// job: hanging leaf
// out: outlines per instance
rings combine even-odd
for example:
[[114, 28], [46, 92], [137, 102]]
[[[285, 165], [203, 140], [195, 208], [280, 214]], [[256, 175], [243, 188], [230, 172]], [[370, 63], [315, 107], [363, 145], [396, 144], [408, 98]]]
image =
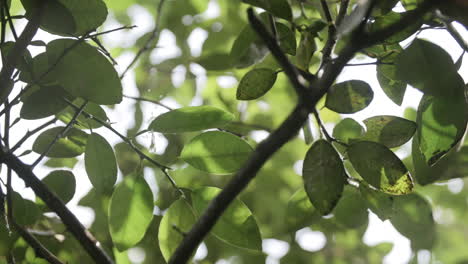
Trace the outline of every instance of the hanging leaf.
[[327, 94], [325, 105], [328, 108], [336, 112], [340, 113], [344, 113], [348, 114], [357, 112], [367, 107], [371, 102], [373, 98], [373, 92], [370, 86], [366, 82], [358, 80], [351, 80], [333, 85], [329, 90]]
[[398, 79], [403, 81], [420, 90], [425, 93], [438, 96], [455, 96], [460, 88], [464, 84], [462, 78], [458, 75], [454, 64], [449, 53], [437, 45], [425, 40], [417, 39], [396, 58], [396, 72]]
[[289, 27], [282, 23], [277, 22], [275, 23], [278, 36], [277, 37], [280, 43], [280, 48], [287, 54], [294, 56], [296, 55], [296, 47], [297, 47], [295, 34]]
[[124, 178], [123, 182], [117, 185], [110, 200], [108, 222], [109, 220], [109, 229], [112, 240], [115, 246], [119, 251], [123, 251], [134, 246], [142, 239], [153, 217], [153, 195], [151, 190], [142, 175], [129, 175]]
[[[261, 235], [254, 217], [249, 209], [242, 201], [235, 199], [226, 210], [213, 228], [212, 233], [220, 239], [228, 243], [239, 247], [258, 251], [262, 251], [262, 240]], [[203, 211], [207, 208], [211, 200], [222, 190], [214, 187], [203, 187], [193, 191], [192, 198], [194, 208], [198, 215], [201, 215]]]
[[425, 161], [428, 165], [432, 165], [437, 162], [440, 158], [459, 142], [464, 135], [467, 123], [467, 108], [465, 98], [461, 90], [458, 97], [437, 97], [426, 95], [421, 99], [418, 109], [418, 113], [416, 123], [418, 124], [417, 135], [420, 150], [423, 156]]
[[262, 8], [276, 16], [287, 20], [291, 20], [292, 18], [292, 11], [290, 6], [287, 0], [241, 0], [245, 3], [258, 7]]
[[308, 151], [304, 160], [303, 171], [304, 186], [311, 202], [318, 211], [323, 215], [325, 215], [331, 212], [340, 198], [346, 181], [345, 173], [342, 161], [340, 157], [331, 144], [324, 140], [317, 140]]
[[114, 146], [116, 158], [117, 160], [118, 166], [124, 176], [134, 171], [140, 166], [142, 161], [140, 157], [128, 144], [124, 142], [120, 142]]
[[189, 231], [196, 220], [193, 210], [188, 203], [184, 199], [180, 198], [172, 204], [169, 208], [165, 213], [161, 221], [159, 226], [158, 239], [159, 246], [162, 254], [165, 260], [168, 261], [177, 248], [187, 232]]
[[53, 66], [53, 75], [61, 86], [72, 95], [78, 97], [100, 104], [110, 105], [120, 103], [122, 99], [122, 86], [117, 73], [110, 62], [95, 48], [82, 41], [67, 39], [57, 39], [48, 43], [46, 52], [48, 57], [49, 65]]
[[[108, 122], [108, 117], [102, 107], [97, 104], [92, 102], [88, 102], [84, 108], [84, 112], [85, 112], [93, 117], [98, 119], [104, 122]], [[98, 128], [103, 126], [102, 124], [89, 117], [84, 115], [80, 115], [76, 120], [76, 124], [75, 127], [82, 129], [91, 129]], [[55, 116], [63, 122], [67, 123], [71, 121], [76, 111], [74, 107], [68, 106], [63, 110]], [[84, 99], [78, 98], [73, 101], [73, 103], [75, 106], [84, 104]]]
[[320, 218], [320, 216], [315, 209], [311, 203], [309, 198], [305, 190], [301, 188], [292, 195], [288, 202], [287, 208], [285, 216], [286, 217], [285, 221], [287, 225], [287, 231], [295, 231], [302, 228], [312, 224], [313, 220]]
[[55, 139], [56, 137], [60, 137], [51, 148], [46, 155], [47, 157], [58, 158], [66, 158], [75, 157], [81, 155], [85, 150], [88, 134], [80, 130], [71, 127], [65, 135], [60, 135], [64, 128], [65, 127], [54, 127], [43, 132], [38, 136], [33, 145], [32, 150], [39, 154], [45, 153], [49, 146]]
[[389, 195], [373, 189], [364, 183], [360, 183], [359, 188], [361, 194], [370, 210], [374, 213], [383, 221], [391, 218], [393, 214], [393, 206], [394, 196]]
[[185, 107], [173, 110], [170, 111], [159, 116], [154, 120], [153, 120], [149, 126], [150, 130], [163, 133], [178, 133], [203, 130], [212, 128], [221, 127], [234, 119], [234, 116], [230, 113], [215, 107], [206, 105], [206, 106]]
[[407, 169], [400, 159], [390, 150], [385, 146], [375, 142], [365, 141], [360, 141], [350, 145], [348, 149], [348, 156], [354, 168], [367, 183], [380, 190], [389, 194], [400, 195], [409, 193], [412, 191], [413, 185], [412, 180]]
[[22, 98], [23, 103], [20, 114], [21, 118], [28, 119], [38, 119], [50, 116], [56, 114], [68, 106], [65, 99], [72, 100], [72, 98], [62, 87], [58, 86], [33, 86]]
[[31, 200], [25, 199], [17, 192], [13, 192], [11, 196], [13, 212], [13, 218], [17, 224], [24, 226], [29, 226], [34, 225], [38, 221], [42, 214], [38, 206], [33, 202]]
[[336, 222], [342, 226], [346, 228], [350, 228], [354, 229], [367, 224], [368, 222], [368, 213], [366, 205], [364, 200], [358, 190], [354, 186], [346, 185], [343, 191], [343, 194], [341, 198], [333, 212]]
[[346, 118], [342, 120], [336, 125], [335, 126], [333, 130], [333, 134], [332, 134], [334, 138], [344, 143], [351, 143], [353, 139], [357, 139], [361, 137], [364, 133], [364, 129], [358, 122], [351, 118]]
[[387, 52], [385, 52], [378, 58], [380, 62], [377, 66], [377, 78], [381, 87], [384, 92], [395, 104], [400, 105], [402, 104], [406, 90], [406, 83], [398, 79], [397, 71], [397, 67], [395, 65], [395, 61], [402, 49], [398, 44], [393, 49], [389, 47], [384, 46]]
[[390, 148], [398, 147], [409, 141], [416, 131], [417, 126], [414, 122], [395, 116], [375, 116], [366, 119], [363, 121], [367, 128], [367, 132], [363, 135], [362, 140], [372, 141], [380, 143]]
[[226, 174], [236, 172], [242, 166], [249, 156], [252, 151], [251, 147], [247, 142], [236, 136], [226, 132], [210, 131], [201, 134], [192, 139], [189, 143], [185, 145], [180, 157], [192, 166], [200, 170], [212, 173]]
[[234, 42], [230, 53], [231, 61], [235, 67], [240, 68], [245, 68], [261, 61], [266, 55], [269, 51], [265, 44], [258, 37], [251, 27], [248, 25], [243, 29]]
[[[75, 193], [76, 186], [76, 182], [75, 177], [71, 171], [65, 170], [55, 170], [48, 174], [42, 181], [45, 185], [59, 197], [64, 203], [68, 203], [73, 197]], [[44, 204], [41, 200], [40, 204]]]
[[393, 226], [403, 235], [409, 238], [413, 249], [431, 249], [435, 240], [435, 224], [433, 219], [431, 206], [424, 198], [417, 194], [412, 194], [408, 195], [395, 197], [393, 209], [394, 213], [390, 220]]
[[245, 74], [239, 83], [237, 90], [236, 97], [239, 100], [253, 100], [258, 98], [262, 96], [268, 92], [273, 86], [277, 78], [277, 74], [274, 70], [266, 68], [258, 68], [250, 71]]
[[100, 192], [111, 192], [117, 179], [117, 168], [116, 159], [112, 148], [105, 138], [96, 133], [92, 133], [88, 138], [85, 154], [85, 168], [89, 179], [94, 187]]

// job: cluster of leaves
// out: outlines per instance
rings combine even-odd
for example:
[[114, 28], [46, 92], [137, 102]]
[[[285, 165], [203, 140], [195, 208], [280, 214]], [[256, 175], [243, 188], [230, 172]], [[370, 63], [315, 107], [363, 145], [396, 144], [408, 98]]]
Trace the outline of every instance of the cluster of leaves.
[[[23, 0], [19, 3], [1, 1], [2, 34], [0, 47], [3, 65], [0, 88], [3, 122], [1, 162], [5, 164], [6, 177], [0, 193], [0, 262], [35, 263], [132, 263], [128, 253], [137, 248], [144, 252], [144, 263], [167, 263], [229, 180], [245, 173], [246, 167], [264, 154], [271, 158], [253, 165], [260, 168], [253, 183], [238, 197], [223, 206], [225, 210], [204, 240], [208, 252], [199, 263], [214, 263], [220, 259], [229, 259], [236, 263], [263, 263], [262, 239], [273, 238], [289, 242], [289, 250], [280, 263], [378, 263], [393, 247], [387, 243], [369, 247], [361, 242], [367, 227], [369, 211], [386, 220], [411, 241], [413, 253], [423, 249], [432, 250], [434, 258], [451, 263], [467, 258], [463, 250], [448, 254], [443, 244], [458, 244], [449, 238], [457, 224], [449, 223], [437, 229], [433, 214], [434, 206], [455, 210], [461, 219], [467, 215], [465, 196], [452, 194], [444, 187], [433, 183], [466, 176], [467, 146], [463, 139], [468, 121], [466, 86], [459, 71], [464, 55], [456, 62], [442, 47], [416, 36], [424, 27], [448, 27], [452, 18], [466, 25], [466, 18], [454, 7], [467, 8], [456, 1], [434, 7], [381, 41], [360, 47], [356, 55], [375, 59], [378, 88], [358, 79], [335, 83], [329, 87], [315, 87], [321, 83], [316, 73], [327, 70], [343, 51], [362, 42], [353, 37], [355, 32], [378, 33], [410, 16], [427, 1], [412, 0], [360, 1], [246, 0], [241, 1], [215, 0], [219, 13], [215, 18], [205, 15], [209, 1], [161, 1], [155, 10], [154, 1], [139, 0], [139, 5], [155, 15], [156, 28], [139, 38], [129, 50], [137, 53], [138, 66], [133, 69], [140, 98], [134, 98], [134, 125], [124, 135], [113, 128], [107, 116], [114, 106], [122, 103], [124, 90], [110, 54], [115, 57], [128, 50], [120, 47], [106, 51], [104, 33], [95, 33], [112, 11], [114, 22], [129, 25], [131, 18], [125, 11], [135, 3], [129, 0], [110, 1], [106, 4], [101, 0]], [[409, 109], [405, 117], [382, 115], [369, 117], [361, 123], [350, 117], [342, 119], [339, 114], [353, 114], [366, 108], [373, 102], [375, 89], [381, 89], [396, 105], [401, 105], [408, 85], [424, 93], [417, 110]], [[259, 130], [269, 135], [271, 145], [281, 136], [277, 129], [300, 101], [319, 100], [303, 128], [304, 139], [295, 136], [279, 151], [257, 138]], [[78, 177], [76, 162], [84, 159], [85, 172], [93, 188], [77, 204], [93, 209], [95, 217], [89, 230], [99, 242], [99, 247], [87, 240], [88, 231], [65, 216], [68, 209], [64, 205], [74, 198]], [[173, 33], [180, 55], [155, 64], [147, 50], [158, 53], [157, 40], [162, 29]], [[307, 252], [294, 238], [294, 234], [305, 226], [321, 231], [328, 240], [324, 248], [316, 252]], [[138, 136], [148, 132], [161, 134], [169, 144], [158, 154], [151, 153], [138, 142]], [[262, 10], [257, 17], [274, 43], [267, 43], [246, 20], [246, 9], [252, 6]], [[326, 89], [324, 98], [299, 98], [287, 78], [307, 83], [308, 89]], [[44, 118], [51, 119], [16, 142], [9, 142], [20, 124]], [[37, 196], [35, 201], [26, 199], [12, 189], [11, 181], [22, 178]], [[199, 54], [195, 54], [187, 40], [192, 32], [201, 29], [208, 33]], [[169, 110], [150, 121], [143, 113], [144, 100]], [[14, 13], [24, 9], [28, 26], [16, 37]], [[37, 184], [33, 170], [46, 156], [49, 173]], [[31, 41], [38, 28], [56, 36], [51, 42]], [[232, 87], [220, 88], [218, 78], [228, 76], [240, 80]], [[394, 153], [411, 140], [412, 148], [404, 160]], [[278, 54], [290, 60], [297, 75], [292, 77]], [[31, 166], [16, 158], [25, 155], [38, 157]], [[159, 101], [170, 98], [180, 106], [173, 110]], [[107, 137], [111, 133], [123, 140], [112, 147]], [[154, 171], [156, 187], [147, 182], [149, 170]], [[301, 176], [297, 175], [293, 165], [303, 160]], [[177, 85], [170, 79], [175, 73], [184, 80]], [[31, 149], [24, 149], [23, 144], [29, 138], [34, 139]], [[400, 2], [406, 10], [400, 13], [392, 10]], [[5, 41], [7, 26], [15, 41]], [[323, 123], [334, 124], [330, 135]], [[207, 79], [202, 86], [196, 79], [203, 75]], [[409, 43], [405, 48], [400, 43], [405, 39]], [[32, 49], [41, 51], [32, 57]], [[185, 75], [176, 71], [185, 68]]]

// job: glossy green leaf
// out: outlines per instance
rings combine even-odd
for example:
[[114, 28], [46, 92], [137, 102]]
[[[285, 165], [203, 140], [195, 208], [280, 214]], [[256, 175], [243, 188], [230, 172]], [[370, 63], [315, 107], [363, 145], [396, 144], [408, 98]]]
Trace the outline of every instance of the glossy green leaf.
[[262, 8], [276, 16], [287, 20], [291, 20], [292, 18], [292, 11], [290, 6], [287, 0], [241, 0], [245, 3], [258, 7]]
[[232, 134], [226, 132], [210, 131], [201, 134], [192, 139], [189, 143], [185, 145], [180, 157], [192, 166], [200, 170], [212, 173], [226, 174], [236, 172], [242, 166], [249, 156], [252, 151], [251, 147], [247, 142]]
[[153, 120], [149, 126], [150, 130], [163, 133], [178, 133], [203, 130], [212, 128], [221, 127], [234, 119], [234, 115], [218, 108], [212, 106], [204, 105], [206, 106], [185, 107], [173, 110], [158, 116], [155, 120]]
[[325, 105], [328, 108], [336, 112], [341, 113], [354, 113], [359, 111], [367, 107], [371, 103], [374, 94], [370, 86], [366, 82], [358, 80], [351, 80], [333, 85], [330, 89], [327, 94]]
[[32, 150], [39, 154], [45, 153], [51, 143], [58, 137], [58, 139], [48, 152], [46, 155], [47, 157], [58, 158], [68, 158], [78, 156], [82, 154], [85, 150], [88, 134], [78, 129], [73, 128], [69, 129], [66, 135], [60, 135], [65, 127], [54, 127], [43, 132], [38, 136], [33, 145]]
[[181, 198], [173, 203], [165, 213], [161, 221], [159, 226], [158, 239], [159, 247], [163, 256], [167, 262], [185, 236], [183, 235], [189, 231], [196, 220], [193, 210], [189, 204], [185, 200]]
[[96, 133], [92, 133], [88, 138], [84, 157], [85, 163], [85, 167], [88, 177], [92, 184], [98, 191], [105, 192], [111, 191], [117, 179], [117, 164], [113, 149], [104, 137]]
[[237, 88], [236, 98], [239, 100], [253, 100], [258, 98], [262, 96], [268, 92], [273, 86], [277, 78], [277, 74], [274, 70], [266, 68], [256, 68], [246, 73], [241, 80]]
[[323, 215], [325, 215], [331, 212], [340, 198], [346, 181], [346, 176], [342, 161], [339, 155], [332, 146], [331, 144], [324, 140], [317, 140], [311, 147], [305, 156], [302, 173], [306, 192], [311, 202], [318, 211]]
[[[242, 201], [235, 199], [229, 206], [215, 225], [212, 230], [212, 234], [213, 234], [220, 239], [230, 244], [243, 248], [260, 251], [262, 250], [262, 242], [261, 235], [254, 217], [249, 209]], [[211, 200], [222, 190], [215, 187], [203, 187], [193, 191], [192, 197], [193, 207], [199, 216], [208, 206]]]
[[109, 105], [120, 103], [122, 99], [122, 86], [118, 74], [110, 62], [95, 48], [83, 42], [70, 39], [57, 39], [48, 43], [46, 52], [48, 57], [49, 65], [55, 65], [53, 68], [53, 75], [62, 87], [73, 96], [80, 97], [95, 103]]
[[343, 191], [343, 195], [337, 204], [333, 212], [336, 222], [342, 226], [346, 228], [357, 228], [364, 225], [368, 224], [368, 213], [366, 205], [364, 200], [358, 190], [354, 186], [346, 185]]
[[433, 219], [431, 206], [426, 199], [415, 193], [408, 195], [395, 197], [394, 202], [394, 213], [390, 220], [393, 226], [403, 235], [409, 238], [414, 249], [431, 249], [435, 241], [435, 224]]
[[360, 192], [370, 210], [374, 213], [383, 221], [391, 218], [393, 214], [393, 206], [394, 196], [389, 195], [374, 189], [368, 186], [364, 183], [360, 183], [359, 188]]
[[288, 202], [285, 217], [285, 221], [289, 231], [293, 231], [312, 224], [313, 219], [320, 217], [316, 210], [311, 203], [309, 198], [305, 190], [301, 188], [292, 195]]
[[[107, 8], [105, 4], [102, 0], [85, 0], [81, 1], [69, 0], [47, 0], [45, 6], [43, 17], [41, 21], [41, 28], [53, 34], [78, 36], [88, 32], [94, 30], [104, 22], [107, 16]], [[25, 16], [29, 17], [33, 11], [35, 3], [31, 0], [21, 0], [27, 12]]]
[[416, 135], [418, 139], [420, 149], [427, 164], [432, 165], [460, 141], [465, 132], [467, 123], [467, 108], [465, 99], [461, 90], [459, 96], [455, 97], [437, 97], [426, 95], [422, 98], [418, 110], [417, 121], [418, 127]]
[[113, 193], [109, 206], [109, 229], [112, 240], [115, 246], [119, 251], [123, 251], [133, 246], [142, 239], [153, 217], [153, 195], [151, 190], [142, 175], [129, 175], [124, 178], [123, 182], [118, 184]]
[[76, 181], [75, 177], [71, 171], [65, 170], [55, 170], [48, 174], [42, 181], [52, 191], [65, 203], [68, 203], [73, 197], [75, 193], [76, 185]]
[[333, 137], [344, 143], [351, 143], [353, 139], [357, 139], [361, 137], [364, 133], [365, 131], [364, 129], [358, 122], [351, 118], [346, 118], [342, 120], [336, 125], [335, 126], [333, 130]]
[[[108, 118], [106, 114], [102, 107], [97, 104], [92, 102], [88, 102], [84, 108], [84, 112], [85, 112], [93, 117], [98, 119], [104, 122], [108, 122]], [[103, 125], [97, 121], [83, 114], [76, 119], [76, 123], [75, 127], [82, 129], [90, 129], [102, 127]], [[63, 110], [55, 116], [63, 122], [67, 123], [71, 121], [76, 111], [74, 107], [68, 106]], [[76, 106], [82, 105], [84, 103], [84, 99], [78, 98], [73, 101], [73, 104]]]
[[416, 131], [417, 125], [412, 121], [407, 120], [396, 116], [375, 116], [366, 119], [363, 121], [367, 128], [366, 132], [362, 138], [364, 140], [377, 142], [382, 144], [390, 148], [398, 147], [409, 141]]
[[62, 87], [58, 86], [33, 86], [33, 88], [26, 94], [22, 97], [23, 104], [21, 109], [20, 116], [25, 119], [38, 119], [50, 116], [55, 114], [66, 108], [68, 104], [66, 103], [65, 99], [71, 100], [72, 98]]
[[425, 40], [417, 39], [396, 58], [396, 74], [399, 80], [404, 81], [425, 93], [440, 96], [454, 96], [463, 84], [461, 77], [457, 74], [455, 66], [449, 54], [443, 49], [437, 45]]
[[375, 142], [365, 141], [360, 141], [350, 145], [348, 149], [348, 156], [354, 168], [367, 183], [380, 190], [389, 194], [400, 195], [410, 193], [413, 188], [412, 180], [407, 169], [400, 159], [390, 150], [383, 145]]

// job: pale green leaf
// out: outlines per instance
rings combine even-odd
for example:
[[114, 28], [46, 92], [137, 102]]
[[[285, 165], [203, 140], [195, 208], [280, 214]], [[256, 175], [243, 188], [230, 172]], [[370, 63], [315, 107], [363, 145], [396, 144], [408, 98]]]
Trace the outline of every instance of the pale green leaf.
[[88, 138], [84, 157], [85, 163], [85, 167], [88, 177], [92, 184], [98, 191], [105, 192], [111, 191], [117, 179], [117, 168], [116, 159], [112, 148], [105, 138], [96, 133], [92, 133]]

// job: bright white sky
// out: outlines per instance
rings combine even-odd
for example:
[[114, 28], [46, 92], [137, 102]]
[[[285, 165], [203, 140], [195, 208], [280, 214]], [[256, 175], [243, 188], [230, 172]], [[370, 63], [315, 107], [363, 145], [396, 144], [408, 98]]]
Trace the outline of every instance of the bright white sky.
[[[368, 117], [376, 115], [402, 115], [405, 108], [409, 106], [416, 108], [422, 93], [408, 87], [402, 107], [398, 106], [388, 99], [379, 87], [375, 72], [375, 66], [364, 66], [360, 67], [347, 67], [339, 77], [339, 82], [351, 79], [359, 79], [368, 82], [374, 89], [375, 96], [373, 101], [369, 107], [351, 116], [360, 122]], [[374, 215], [370, 213], [368, 229], [363, 239], [366, 244], [373, 245], [383, 242], [391, 242], [395, 245], [392, 251], [384, 258], [384, 263], [392, 264], [407, 263], [411, 253], [409, 240], [398, 233], [388, 221], [383, 222]], [[132, 24], [139, 26], [131, 31], [121, 31], [104, 36], [105, 46], [110, 47], [120, 46], [129, 47], [133, 45], [138, 37], [152, 29], [154, 25], [154, 20], [150, 13], [136, 4], [127, 11], [133, 18]], [[73, 171], [77, 178], [77, 187], [75, 196], [68, 206], [86, 226], [90, 225], [94, 218], [92, 210], [77, 206], [78, 201], [87, 193], [91, 186], [84, 169], [83, 161], [80, 161]], [[419, 38], [425, 38], [441, 46], [450, 53], [455, 62], [463, 51], [445, 30], [426, 30], [419, 34]], [[126, 99], [114, 109], [106, 109], [109, 118], [117, 130], [123, 132], [133, 125], [131, 101]], [[175, 37], [170, 31], [164, 30], [161, 34], [158, 48], [151, 53], [151, 60], [156, 63], [179, 55], [180, 51], [175, 44]], [[305, 250], [318, 251], [325, 245], [326, 240], [322, 233], [309, 228], [305, 228], [297, 232], [296, 238], [298, 242]], [[288, 243], [273, 239], [265, 239], [263, 245], [265, 252], [269, 254], [266, 264], [274, 264], [288, 252]], [[207, 35], [206, 31], [196, 28], [188, 40], [193, 56], [198, 56], [201, 51], [201, 47]], [[157, 153], [163, 151], [168, 142], [163, 137], [157, 134], [146, 134], [138, 138], [139, 143], [149, 148], [151, 142], [155, 139]], [[148, 125], [150, 121], [165, 110], [149, 103], [143, 103], [144, 125]], [[125, 95], [138, 96], [138, 91], [135, 86], [133, 72], [129, 72], [123, 80]], [[128, 64], [135, 54], [127, 52], [116, 58], [118, 64], [117, 69], [121, 72]], [[22, 181], [15, 180], [14, 189], [21, 192], [24, 197], [33, 198], [34, 196], [31, 190], [25, 188]], [[208, 11], [203, 16], [212, 18], [219, 15], [219, 9], [214, 0], [211, 0]], [[185, 70], [182, 66], [175, 70], [173, 81], [176, 86], [182, 83]], [[201, 86], [206, 79], [205, 72], [201, 67], [194, 65], [192, 69], [200, 76], [197, 80], [197, 85]], [[96, 131], [105, 136], [112, 145], [120, 141], [116, 136], [102, 128]], [[24, 132], [41, 124], [47, 119], [17, 124], [24, 128]], [[145, 170], [146, 177], [156, 196], [157, 187], [151, 170]], [[230, 78], [220, 78], [220, 87], [231, 87], [237, 84], [237, 80]], [[112, 29], [120, 26], [110, 15], [103, 29]], [[460, 72], [466, 83], [468, 76], [468, 63], [465, 59]], [[49, 169], [39, 166], [34, 171], [40, 178], [45, 177]], [[50, 40], [56, 37], [41, 31], [34, 39]], [[421, 263], [428, 263], [427, 251], [417, 255]], [[33, 162], [37, 157], [34, 153], [21, 158], [27, 163]], [[141, 262], [141, 253], [133, 250], [132, 257], [136, 263]], [[455, 180], [448, 186], [456, 192], [460, 185], [460, 181]], [[403, 147], [403, 151], [398, 151], [397, 155], [404, 157], [410, 148], [408, 144]], [[178, 107], [174, 100], [169, 98], [162, 101], [173, 107]], [[201, 258], [206, 254], [206, 247], [202, 246], [196, 255]], [[468, 39], [468, 33], [462, 26], [456, 25], [458, 30]], [[18, 133], [11, 135], [12, 143], [19, 139], [24, 133]], [[32, 48], [33, 55], [43, 51], [41, 48]], [[195, 98], [191, 105], [200, 105], [200, 98]], [[31, 139], [22, 149], [30, 149], [32, 144]], [[13, 115], [18, 114], [19, 106], [13, 110]], [[403, 43], [405, 47], [412, 39], [411, 38]], [[367, 60], [352, 61], [358, 63], [367, 62]], [[184, 22], [190, 22], [190, 18], [186, 17]], [[229, 263], [220, 260], [219, 264]], [[24, 23], [18, 27], [24, 27]]]

